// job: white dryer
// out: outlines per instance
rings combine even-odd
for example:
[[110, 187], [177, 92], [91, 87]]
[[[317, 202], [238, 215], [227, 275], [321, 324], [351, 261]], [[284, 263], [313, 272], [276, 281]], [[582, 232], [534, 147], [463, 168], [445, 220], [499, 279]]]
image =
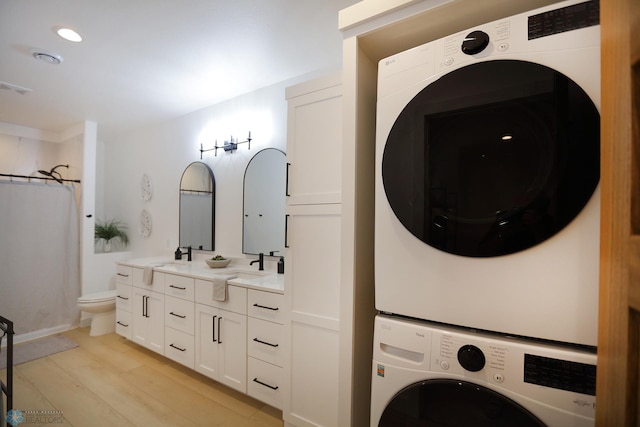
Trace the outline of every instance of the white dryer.
[[374, 354], [372, 380], [371, 427], [451, 426], [498, 427], [505, 426], [593, 427], [595, 413], [596, 354], [567, 347], [555, 346], [434, 324], [379, 315], [375, 322]]
[[461, 326], [594, 347], [597, 342], [598, 273], [599, 252], [600, 52], [599, 1], [570, 0], [465, 30], [390, 57], [379, 62], [376, 142], [375, 213], [375, 304], [379, 311]]

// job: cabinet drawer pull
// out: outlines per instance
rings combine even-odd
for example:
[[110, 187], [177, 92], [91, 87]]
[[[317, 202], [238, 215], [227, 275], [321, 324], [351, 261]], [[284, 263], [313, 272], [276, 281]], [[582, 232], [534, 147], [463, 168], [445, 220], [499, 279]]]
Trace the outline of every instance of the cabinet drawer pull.
[[289, 248], [290, 247], [288, 241], [288, 228], [289, 214], [285, 214], [285, 227], [284, 240], [284, 244], [285, 248]]
[[254, 378], [253, 381], [259, 384], [269, 388], [273, 390], [277, 390], [280, 388], [277, 386], [272, 386], [261, 381], [256, 378]]
[[216, 318], [219, 316], [213, 316], [212, 319], [212, 336], [213, 342], [217, 342], [216, 335], [216, 324], [215, 326]]
[[172, 288], [182, 290], [186, 290], [186, 287], [182, 287], [176, 286], [172, 284], [170, 285], [168, 285]]
[[175, 344], [170, 344], [169, 346], [178, 350], [182, 352], [186, 351], [186, 349], [185, 348], [181, 348], [174, 345]]
[[276, 311], [280, 309], [277, 307], [271, 307], [262, 305], [255, 303], [253, 305], [254, 307], [266, 309]]
[[186, 315], [180, 315], [173, 312], [170, 312], [170, 314], [176, 317], [178, 317], [182, 319], [186, 318]]
[[125, 300], [129, 300], [129, 298], [118, 295], [116, 296], [119, 298]]
[[145, 295], [143, 295], [142, 298], [142, 316], [146, 318], [147, 317], [149, 317], [147, 313], [148, 307], [147, 302], [147, 298], [149, 298]]
[[129, 275], [127, 274], [119, 273], [118, 271], [117, 275], [123, 277], [129, 277]]
[[124, 323], [120, 321], [117, 321], [117, 325], [118, 324], [124, 327], [128, 327], [129, 325]]
[[285, 196], [290, 196], [289, 189], [289, 171], [291, 164], [292, 163], [288, 162], [286, 164], [286, 170], [285, 189]]
[[277, 347], [280, 345], [278, 344], [274, 344], [264, 341], [261, 340], [257, 338], [254, 338], [253, 341], [256, 342], [267, 345], [273, 347]]

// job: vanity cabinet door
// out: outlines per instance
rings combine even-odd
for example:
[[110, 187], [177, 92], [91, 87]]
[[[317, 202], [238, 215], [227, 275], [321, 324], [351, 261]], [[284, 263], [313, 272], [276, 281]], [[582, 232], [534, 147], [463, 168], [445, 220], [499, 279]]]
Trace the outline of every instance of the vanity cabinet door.
[[196, 304], [195, 309], [195, 370], [200, 373], [210, 378], [217, 380], [218, 376], [219, 354], [219, 347], [216, 335], [217, 333], [217, 318], [219, 313], [219, 309], [201, 304]]
[[220, 346], [220, 373], [219, 382], [242, 392], [246, 394], [247, 388], [247, 347], [246, 343], [247, 331], [247, 318], [246, 316], [224, 310], [220, 310], [221, 319], [218, 338]]
[[247, 382], [247, 370], [246, 366], [247, 354], [246, 338], [247, 334], [247, 317], [243, 315], [196, 303], [196, 341], [195, 370], [219, 382], [246, 394]]
[[152, 292], [133, 287], [132, 334], [132, 340], [137, 343], [146, 347], [160, 354], [164, 355], [164, 295], [156, 292]]

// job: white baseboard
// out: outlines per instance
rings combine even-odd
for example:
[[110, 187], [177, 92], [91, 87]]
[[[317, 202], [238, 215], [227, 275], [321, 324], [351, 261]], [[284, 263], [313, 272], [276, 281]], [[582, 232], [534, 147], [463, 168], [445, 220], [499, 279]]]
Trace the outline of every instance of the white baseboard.
[[[79, 326], [76, 324], [67, 324], [49, 328], [43, 329], [22, 334], [14, 335], [13, 343], [16, 344], [40, 338], [52, 335], [74, 329]], [[2, 341], [2, 347], [6, 347], [7, 343], [6, 337]]]

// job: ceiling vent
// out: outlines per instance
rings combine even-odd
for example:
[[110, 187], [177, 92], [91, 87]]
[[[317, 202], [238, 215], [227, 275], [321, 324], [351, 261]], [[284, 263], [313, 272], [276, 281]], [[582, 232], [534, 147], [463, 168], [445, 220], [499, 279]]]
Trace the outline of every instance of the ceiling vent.
[[55, 65], [59, 64], [63, 62], [63, 57], [56, 53], [38, 49], [32, 49], [31, 52], [34, 58], [41, 61], [51, 64], [55, 64]]
[[5, 82], [0, 81], [0, 90], [7, 90], [19, 93], [19, 94], [23, 95], [27, 93], [32, 92], [32, 89], [30, 89], [16, 85]]

